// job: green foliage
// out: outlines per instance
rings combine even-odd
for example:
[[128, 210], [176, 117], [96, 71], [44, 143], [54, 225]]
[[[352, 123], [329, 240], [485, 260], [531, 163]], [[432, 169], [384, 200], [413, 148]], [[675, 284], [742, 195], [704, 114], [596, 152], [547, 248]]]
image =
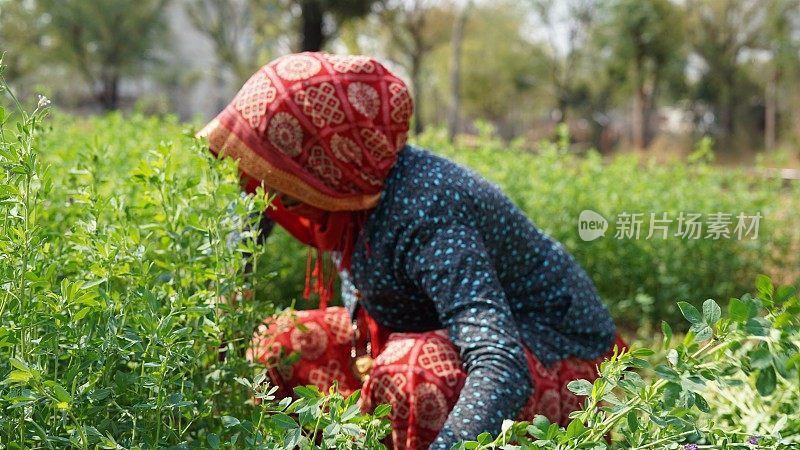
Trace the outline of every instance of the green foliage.
[[228, 416], [222, 418], [225, 431], [221, 436], [209, 435], [209, 447], [219, 448], [221, 438], [229, 437], [225, 443], [234, 448], [241, 439], [249, 448], [268, 448], [303, 449], [320, 448], [353, 449], [386, 449], [381, 440], [392, 432], [386, 417], [390, 411], [389, 405], [380, 405], [373, 414], [362, 414], [358, 402], [360, 390], [345, 398], [333, 386], [326, 396], [313, 386], [297, 387], [293, 391], [298, 400], [292, 401], [289, 397], [275, 403], [276, 387], [264, 389], [264, 375], [253, 380], [236, 379], [241, 383], [253, 390], [255, 397], [260, 400], [258, 412], [253, 414], [253, 421], [241, 420]]
[[[265, 367], [249, 363], [244, 356], [254, 327], [275, 310], [270, 302], [257, 298], [239, 305], [219, 304], [220, 297], [230, 298], [249, 286], [259, 291], [265, 278], [244, 276], [244, 264], [252, 261], [256, 274], [263, 274], [258, 262], [264, 247], [256, 245], [252, 223], [266, 205], [263, 196], [241, 196], [234, 164], [214, 161], [203, 145], [173, 121], [135, 117], [123, 120], [121, 114], [81, 122], [57, 116], [52, 123], [64, 129], [41, 130], [48, 104], [43, 100], [34, 113], [0, 111], [0, 218], [0, 283], [4, 288], [0, 298], [0, 446], [4, 448], [113, 448], [204, 447], [206, 443], [235, 441], [237, 434], [253, 448], [261, 448], [256, 442], [273, 431], [274, 406], [254, 408], [252, 386], [241, 381], [255, 378]], [[319, 424], [341, 424], [342, 430], [319, 430], [325, 439], [340, 439], [357, 431], [354, 425], [369, 427], [355, 439], [377, 439], [382, 428], [371, 425], [371, 419], [338, 412], [353, 403], [332, 395], [316, 416]], [[174, 141], [161, 141], [168, 134]]]
[[[698, 80], [693, 87], [692, 98], [699, 103], [704, 103], [712, 109], [717, 117], [714, 130], [723, 135], [733, 135], [732, 144], [743, 144], [759, 148], [762, 144], [759, 133], [762, 129], [747, 109], [745, 99], [755, 96], [765, 95], [764, 102], [782, 102], [791, 95], [790, 90], [796, 79], [798, 66], [797, 49], [800, 44], [796, 35], [789, 31], [788, 23], [796, 21], [799, 3], [795, 0], [760, 0], [722, 1], [688, 0], [686, 4], [685, 17], [687, 24], [687, 37], [693, 53], [701, 59], [704, 67]], [[753, 51], [763, 52], [769, 56], [768, 61], [750, 64], [741, 56]], [[777, 94], [764, 94], [765, 87], [775, 89]]]
[[620, 66], [622, 71], [632, 71], [629, 75], [634, 88], [640, 89], [640, 85], [652, 78], [657, 82], [662, 81], [664, 69], [670, 69], [672, 65], [682, 65], [681, 52], [684, 36], [679, 32], [682, 25], [680, 11], [677, 6], [667, 0], [657, 0], [646, 2], [639, 2], [635, 0], [615, 0], [610, 3], [608, 30], [614, 30], [613, 41], [607, 43], [614, 53], [615, 63]]
[[38, 52], [33, 51], [32, 45], [39, 45], [41, 26], [35, 19], [35, 12], [28, 2], [5, 0], [0, 0], [0, 55], [4, 62], [5, 78], [12, 81], [33, 72], [42, 61]]

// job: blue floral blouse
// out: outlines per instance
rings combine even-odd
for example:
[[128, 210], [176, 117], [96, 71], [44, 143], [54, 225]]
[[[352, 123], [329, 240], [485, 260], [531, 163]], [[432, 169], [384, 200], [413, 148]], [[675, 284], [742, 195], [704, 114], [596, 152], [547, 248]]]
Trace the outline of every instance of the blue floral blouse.
[[446, 328], [468, 375], [456, 405], [431, 449], [449, 449], [456, 441], [473, 438], [484, 430], [497, 434], [504, 419], [513, 419], [525, 403], [532, 389], [522, 345], [526, 345], [541, 362], [547, 365], [571, 356], [590, 360], [598, 357], [612, 346], [616, 327], [587, 274], [559, 243], [539, 230], [497, 187], [470, 170], [418, 147], [406, 146], [389, 175], [382, 194], [357, 243], [349, 276], [343, 277], [344, 303], [351, 303], [354, 286], [360, 293], [360, 303], [379, 324], [398, 332], [415, 332]]

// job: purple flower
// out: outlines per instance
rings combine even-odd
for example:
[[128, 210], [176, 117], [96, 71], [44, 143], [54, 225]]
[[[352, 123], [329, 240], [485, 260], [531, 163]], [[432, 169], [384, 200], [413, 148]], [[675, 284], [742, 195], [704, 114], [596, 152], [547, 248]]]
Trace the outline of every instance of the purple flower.
[[684, 446], [684, 450], [698, 450], [698, 448], [697, 444], [689, 443], [691, 444], [685, 444]]
[[748, 443], [752, 445], [758, 445], [760, 437], [761, 436], [753, 435], [755, 436], [750, 436], [748, 440]]

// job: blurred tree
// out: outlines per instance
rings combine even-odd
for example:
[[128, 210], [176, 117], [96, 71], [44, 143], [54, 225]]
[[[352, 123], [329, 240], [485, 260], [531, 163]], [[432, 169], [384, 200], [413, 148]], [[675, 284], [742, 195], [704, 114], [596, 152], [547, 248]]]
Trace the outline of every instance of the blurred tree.
[[598, 17], [603, 12], [598, 12], [599, 0], [573, 0], [556, 2], [555, 0], [531, 0], [547, 49], [542, 55], [542, 62], [547, 68], [549, 76], [549, 84], [552, 88], [558, 110], [559, 120], [565, 121], [572, 107], [584, 102], [585, 91], [581, 77], [586, 75], [586, 68], [587, 59], [595, 59], [598, 55], [592, 52], [593, 46], [590, 41], [593, 29]]
[[388, 57], [405, 67], [409, 72], [415, 107], [414, 133], [419, 134], [424, 130], [422, 83], [421, 77], [426, 57], [436, 46], [449, 42], [453, 18], [452, 5], [432, 0], [387, 0], [380, 12], [381, 19], [378, 27], [383, 31], [382, 36]]
[[96, 98], [105, 109], [112, 110], [118, 107], [121, 77], [141, 72], [143, 63], [154, 60], [156, 44], [164, 41], [160, 39], [166, 30], [163, 16], [168, 0], [36, 0], [41, 13], [47, 17], [46, 37], [52, 39], [51, 60], [65, 63], [80, 74], [95, 93]]
[[[626, 83], [625, 68], [621, 68], [605, 44], [614, 40], [607, 35], [617, 30], [603, 28], [611, 19], [607, 1], [597, 0], [529, 0], [533, 7], [539, 39], [546, 45], [539, 61], [546, 76], [544, 80], [549, 92], [553, 98], [555, 110], [551, 116], [556, 120], [570, 124], [572, 129], [577, 125], [588, 123], [588, 143], [601, 151], [608, 151], [615, 143], [608, 135], [608, 129], [612, 123], [609, 113], [613, 108], [620, 86]], [[581, 139], [579, 130], [571, 129], [572, 136]]]
[[16, 0], [0, 0], [0, 51], [5, 67], [4, 76], [9, 82], [33, 72], [41, 59], [41, 22], [37, 20], [37, 16], [34, 6], [29, 3]]
[[[781, 88], [786, 79], [795, 81], [800, 73], [800, 40], [798, 40], [798, 33], [800, 26], [800, 0], [768, 0], [765, 6], [766, 14], [764, 20], [763, 47], [769, 54], [769, 61], [766, 72], [767, 76], [764, 97], [765, 101], [764, 122], [764, 145], [767, 150], [771, 150], [775, 148], [778, 138], [778, 116]], [[794, 85], [790, 85], [785, 93], [787, 97], [794, 95]]]
[[352, 19], [362, 17], [371, 12], [374, 6], [384, 0], [284, 0], [288, 7], [299, 6], [300, 15], [299, 38], [301, 51], [320, 51], [343, 24]]
[[699, 81], [697, 98], [710, 104], [715, 111], [722, 134], [728, 136], [735, 127], [737, 109], [743, 94], [747, 75], [743, 67], [743, 57], [747, 51], [758, 48], [763, 35], [764, 7], [763, 0], [687, 0], [685, 6], [689, 19], [688, 34], [694, 53], [702, 59], [705, 69]]
[[[570, 108], [572, 112], [568, 116], [579, 121], [586, 120], [590, 126], [589, 137], [589, 144], [602, 152], [609, 152], [616, 146], [619, 132], [614, 130], [613, 113], [619, 102], [621, 93], [620, 86], [626, 85], [626, 74], [615, 64], [613, 56], [604, 51], [600, 39], [590, 39], [584, 51], [589, 55], [577, 68], [579, 75], [571, 82], [570, 95]], [[571, 135], [577, 138], [578, 134], [573, 131]], [[593, 30], [592, 34], [596, 35], [598, 30]], [[624, 102], [629, 98], [626, 94]]]
[[465, 29], [463, 53], [463, 59], [470, 62], [463, 68], [461, 93], [464, 113], [472, 118], [488, 119], [496, 124], [504, 136], [510, 136], [530, 131], [532, 117], [551, 102], [543, 88], [547, 83], [547, 73], [541, 63], [544, 51], [541, 45], [522, 34], [526, 24], [527, 11], [519, 1], [508, 0], [491, 3], [476, 3]]
[[214, 48], [222, 69], [228, 68], [236, 79], [236, 84], [243, 82], [259, 67], [271, 59], [280, 43], [280, 36], [286, 34], [290, 17], [286, 17], [279, 0], [190, 0], [185, 7], [193, 25], [213, 42]]
[[348, 54], [359, 55], [365, 53], [360, 41], [362, 36], [361, 32], [368, 20], [368, 16], [347, 21], [340, 26], [338, 32], [338, 42], [342, 44]]
[[473, 0], [467, 0], [458, 13], [454, 22], [453, 30], [451, 40], [451, 49], [452, 53], [451, 60], [450, 76], [451, 90], [451, 102], [448, 123], [448, 135], [451, 142], [454, 141], [460, 127], [461, 73], [462, 46], [464, 34], [464, 30], [469, 12], [472, 7]]
[[639, 150], [647, 147], [652, 136], [650, 128], [651, 114], [654, 111], [659, 90], [666, 84], [682, 80], [684, 76], [685, 61], [683, 49], [682, 16], [677, 6], [669, 0], [613, 0], [610, 5], [610, 22], [607, 26], [608, 47], [614, 56], [614, 64], [618, 65], [633, 92], [632, 125], [632, 145]]

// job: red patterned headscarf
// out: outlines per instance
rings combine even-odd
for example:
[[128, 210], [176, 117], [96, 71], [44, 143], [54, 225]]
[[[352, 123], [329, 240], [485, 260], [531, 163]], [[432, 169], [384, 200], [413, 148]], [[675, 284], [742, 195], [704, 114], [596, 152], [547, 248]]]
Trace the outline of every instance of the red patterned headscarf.
[[[245, 84], [227, 107], [197, 135], [207, 137], [213, 154], [238, 159], [245, 189], [252, 192], [261, 184], [301, 201], [305, 205], [296, 209], [283, 207], [279, 201], [266, 213], [299, 240], [322, 251], [341, 251], [341, 268], [348, 268], [356, 240], [369, 211], [377, 204], [385, 179], [406, 142], [413, 108], [411, 98], [404, 82], [375, 60], [364, 56], [347, 56], [307, 52], [278, 58], [259, 69]], [[317, 258], [316, 274], [319, 288], [322, 275], [321, 258]], [[303, 214], [304, 210], [314, 209], [316, 214]]]

